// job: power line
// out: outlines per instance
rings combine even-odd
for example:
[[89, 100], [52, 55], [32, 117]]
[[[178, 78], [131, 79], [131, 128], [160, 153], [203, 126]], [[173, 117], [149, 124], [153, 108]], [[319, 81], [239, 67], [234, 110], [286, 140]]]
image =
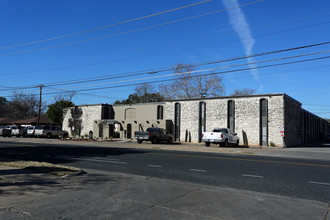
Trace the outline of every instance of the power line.
[[[269, 33], [254, 36], [241, 39], [228, 41], [224, 42], [216, 43], [200, 46], [183, 49], [185, 50], [198, 49], [204, 47], [208, 47], [223, 44], [231, 43], [249, 39], [256, 38], [273, 35], [298, 30], [309, 28], [330, 23], [330, 21], [326, 22], [325, 22], [304, 26], [292, 29], [288, 29], [280, 31]], [[25, 73], [38, 72], [54, 70], [65, 69], [78, 67], [94, 65], [107, 63], [111, 62], [115, 62], [128, 60], [145, 57], [155, 56], [161, 54], [167, 53], [173, 51], [169, 51], [165, 52], [156, 53], [148, 55], [147, 55], [129, 58], [117, 60], [108, 61], [95, 63], [93, 64], [86, 64], [68, 67], [60, 68], [46, 69], [38, 71], [30, 71], [11, 73], [2, 73], [5, 74], [14, 74]]]
[[[267, 60], [253, 62], [241, 64], [231, 65], [229, 66], [212, 68], [200, 70], [190, 71], [189, 73], [196, 73], [212, 71], [220, 69], [224, 69], [242, 66], [245, 65], [251, 65], [268, 62], [277, 61], [287, 59], [299, 58], [300, 57], [314, 55], [330, 52], [330, 50], [325, 51], [303, 54], [287, 57], [284, 57]], [[172, 74], [164, 75], [149, 77], [142, 78], [136, 79], [132, 79], [114, 82], [111, 82], [99, 84], [85, 85], [84, 86], [68, 87], [70, 88], [89, 87], [103, 85], [107, 84], [111, 84], [127, 82], [134, 81], [138, 81], [150, 79], [161, 78], [166, 77], [180, 75], [185, 74], [188, 72], [183, 72], [185, 73], [176, 73]], [[67, 89], [69, 88], [64, 88]]]
[[[321, 57], [308, 59], [296, 61], [287, 62], [283, 63], [266, 65], [265, 66], [251, 67], [238, 69], [225, 71], [212, 73], [204, 74], [204, 76], [213, 75], [225, 74], [237, 72], [250, 70], [253, 69], [259, 69], [268, 68], [286, 65], [301, 63], [306, 62], [321, 60], [330, 58], [330, 56], [323, 56], [325, 57]], [[139, 85], [142, 83], [134, 83], [132, 84], [127, 84], [119, 85], [115, 86], [103, 87], [94, 88], [77, 90], [73, 90], [74, 92], [89, 91], [106, 89], [122, 87], [126, 87]], [[172, 81], [177, 79], [167, 79], [165, 80], [161, 80], [149, 82], [147, 83], [159, 83]], [[189, 76], [191, 77], [186, 77], [189, 78], [193, 78], [197, 76]], [[58, 94], [56, 93], [46, 93], [47, 95], [50, 94]], [[10, 97], [12, 96], [8, 96], [6, 97]]]
[[[32, 73], [50, 71], [58, 70], [69, 69], [87, 66], [97, 65], [109, 63], [114, 62], [116, 62], [116, 60], [107, 60], [109, 61], [104, 61], [100, 62], [69, 66], [44, 69], [25, 71], [16, 72], [2, 73], [3, 74], [13, 74]], [[160, 47], [172, 45], [174, 44], [186, 42], [198, 40], [210, 38], [229, 33], [231, 33], [234, 31], [229, 31], [225, 32], [222, 32], [218, 34], [215, 34], [203, 36], [196, 38], [192, 38], [184, 40], [171, 42], [172, 43], [167, 43], [155, 46], [134, 49], [133, 51], [139, 51], [147, 49], [152, 49]], [[270, 24], [253, 27], [250, 27], [250, 29], [254, 30], [262, 28], [280, 25], [293, 22], [300, 21], [308, 19], [325, 15], [330, 14], [330, 12], [326, 12], [324, 13], [320, 13], [315, 15], [307, 16], [289, 20], [274, 23]], [[112, 53], [113, 55], [126, 53], [122, 51], [118, 53]], [[137, 58], [141, 58], [139, 57], [135, 57], [126, 59], [125, 60]], [[149, 55], [154, 57], [154, 54]], [[206, 45], [206, 47], [210, 46], [211, 45]], [[95, 57], [101, 57], [99, 56], [92, 56]], [[128, 51], [132, 53], [132, 50]], [[122, 58], [121, 60], [118, 61], [122, 61]]]
[[[83, 95], [87, 95], [96, 97], [107, 98], [114, 99], [118, 99], [119, 97], [104, 96], [100, 95], [87, 93], [79, 92], [80, 93], [79, 94], [73, 91], [74, 95], [78, 95], [80, 94]], [[62, 91], [66, 93], [71, 92], [70, 90], [69, 90], [58, 88], [47, 86], [54, 90], [57, 90]]]
[[[234, 70], [231, 70], [220, 72], [205, 74], [204, 75], [204, 76], [211, 75], [215, 75], [243, 71], [254, 69], [259, 69], [273, 67], [291, 64], [293, 64], [305, 62], [318, 60], [325, 59], [329, 59], [330, 57], [330, 56], [326, 56], [324, 57], [323, 57], [308, 59], [296, 61], [289, 62], [277, 64], [265, 65], [266, 66], [251, 67]], [[111, 88], [124, 87], [129, 86], [133, 86], [140, 85], [140, 83], [133, 83], [135, 84], [122, 85], [107, 87], [93, 88], [89, 89], [77, 90], [74, 91], [87, 91], [104, 89]], [[169, 79], [167, 80], [162, 80], [150, 82], [148, 83], [158, 83], [172, 81], [177, 79]], [[190, 76], [192, 77], [188, 77], [188, 78], [192, 78], [197, 76]]]
[[[120, 74], [121, 75], [102, 77], [93, 77], [89, 78], [72, 80], [68, 81], [57, 82], [53, 83], [45, 84], [47, 86], [53, 86], [64, 85], [77, 84], [96, 81], [101, 81], [105, 80], [121, 78], [141, 75], [150, 74], [154, 74], [162, 72], [169, 71], [175, 69], [175, 67], [162, 67], [164, 68], [160, 68], [151, 70], [143, 70]], [[319, 46], [330, 44], [330, 41], [326, 42], [325, 42], [307, 45], [296, 47], [288, 48], [279, 50], [260, 53], [247, 56], [242, 56], [225, 59], [216, 60], [204, 62], [201, 62], [194, 65], [198, 66], [214, 64], [219, 63], [239, 60], [248, 58], [261, 56], [291, 51], [309, 48]], [[26, 87], [17, 87], [13, 89], [29, 89], [37, 87], [35, 86], [28, 86]], [[296, 55], [298, 56], [288, 57], [290, 58], [309, 55], [313, 55], [316, 53], [309, 53], [311, 54]], [[0, 91], [4, 91], [8, 89], [0, 89]], [[324, 53], [324, 51], [322, 52], [315, 52], [318, 53]], [[142, 72], [144, 71], [149, 71], [147, 72]], [[266, 62], [264, 61], [259, 61], [262, 62]], [[282, 58], [277, 58], [280, 59]], [[287, 59], [289, 58], [284, 58]]]
[[91, 29], [86, 30], [74, 33], [64, 35], [50, 38], [45, 39], [41, 40], [24, 43], [20, 44], [2, 47], [0, 49], [5, 49], [34, 44], [59, 39], [82, 34], [86, 33], [115, 26], [132, 22], [140, 20], [147, 18], [153, 17], [159, 15], [165, 14], [167, 13], [176, 11], [194, 6], [203, 4], [214, 0], [206, 0], [204, 1], [195, 3], [172, 9], [156, 13], [140, 17], [124, 21], [108, 25]]
[[256, 1], [240, 5], [230, 8], [223, 9], [198, 15], [172, 21], [159, 24], [145, 27], [132, 30], [118, 33], [104, 36], [85, 40], [72, 42], [71, 43], [61, 44], [53, 46], [46, 47], [28, 50], [14, 52], [8, 53], [0, 54], [0, 56], [12, 55], [38, 51], [43, 50], [56, 48], [73, 45], [103, 39], [116, 36], [122, 35], [139, 31], [151, 29], [153, 28], [162, 26], [179, 22], [197, 18], [225, 11], [245, 6], [258, 3], [265, 0], [259, 0], [257, 1]]

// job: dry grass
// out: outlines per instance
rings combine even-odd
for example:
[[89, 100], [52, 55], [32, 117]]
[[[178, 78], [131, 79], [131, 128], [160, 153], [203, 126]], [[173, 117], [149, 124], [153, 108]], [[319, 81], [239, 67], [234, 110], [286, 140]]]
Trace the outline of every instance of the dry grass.
[[12, 161], [8, 162], [0, 162], [0, 165], [8, 166], [17, 168], [33, 170], [36, 170], [41, 172], [59, 176], [64, 176], [70, 174], [75, 173], [79, 171], [79, 169], [72, 167], [70, 167], [43, 162], [31, 161]]

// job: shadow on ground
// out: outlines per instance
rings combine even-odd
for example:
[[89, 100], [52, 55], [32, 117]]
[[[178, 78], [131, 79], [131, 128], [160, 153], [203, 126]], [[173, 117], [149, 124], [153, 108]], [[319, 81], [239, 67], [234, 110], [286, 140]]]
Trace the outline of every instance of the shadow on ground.
[[122, 148], [113, 148], [93, 146], [93, 147], [86, 146], [70, 145], [54, 145], [23, 143], [6, 143], [4, 147], [0, 147], [0, 162], [7, 162], [20, 160], [23, 161], [31, 161], [46, 162], [55, 164], [64, 163], [69, 163], [77, 159], [87, 157], [103, 157], [120, 155], [127, 154], [138, 154], [147, 153], [147, 150], [141, 150]]
[[57, 194], [60, 190], [61, 192], [65, 191], [78, 190], [83, 188], [87, 186], [93, 186], [97, 187], [97, 185], [107, 183], [114, 182], [118, 181], [118, 178], [114, 178], [110, 176], [101, 175], [97, 174], [89, 174], [80, 176], [76, 176], [68, 178], [62, 178], [57, 176], [41, 174], [37, 171], [31, 171], [19, 169], [7, 169], [5, 170], [0, 170], [0, 195], [2, 198], [8, 196], [34, 196], [37, 194]]
[[313, 142], [311, 143], [306, 144], [291, 146], [287, 146], [287, 148], [330, 148], [330, 142]]
[[[110, 177], [90, 174], [79, 176], [75, 176], [68, 178], [64, 178], [49, 174], [45, 175], [44, 169], [47, 169], [47, 173], [49, 173], [49, 167], [27, 167], [27, 169], [8, 168], [0, 170], [0, 196], [9, 195], [29, 195], [32, 193], [55, 193], [61, 190], [68, 190], [80, 188], [86, 185], [95, 185], [102, 184], [102, 182], [108, 182], [117, 181]], [[45, 162], [55, 164], [69, 163], [80, 158], [89, 157], [103, 157], [127, 154], [136, 154], [147, 153], [147, 151], [130, 149], [99, 147], [95, 146], [91, 147], [85, 146], [33, 144], [31, 143], [7, 143], [0, 146], [0, 162], [27, 161], [32, 161]], [[57, 170], [61, 168], [53, 168]]]

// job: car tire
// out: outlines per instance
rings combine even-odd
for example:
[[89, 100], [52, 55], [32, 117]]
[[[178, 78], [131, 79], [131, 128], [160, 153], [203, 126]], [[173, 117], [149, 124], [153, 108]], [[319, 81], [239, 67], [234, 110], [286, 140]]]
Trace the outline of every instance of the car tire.
[[168, 143], [168, 144], [172, 144], [172, 140], [173, 142], [172, 138], [169, 138]]
[[235, 147], [238, 147], [239, 145], [239, 141], [238, 139], [235, 145]]
[[48, 139], [52, 137], [51, 133], [47, 133], [46, 138], [48, 138]]
[[157, 144], [158, 142], [158, 141], [157, 137], [153, 137], [152, 140], [152, 144]]
[[205, 142], [205, 146], [208, 147], [210, 147], [210, 142]]
[[226, 139], [224, 143], [224, 147], [228, 147], [228, 140]]
[[142, 144], [143, 140], [137, 140], [138, 145], [139, 144]]

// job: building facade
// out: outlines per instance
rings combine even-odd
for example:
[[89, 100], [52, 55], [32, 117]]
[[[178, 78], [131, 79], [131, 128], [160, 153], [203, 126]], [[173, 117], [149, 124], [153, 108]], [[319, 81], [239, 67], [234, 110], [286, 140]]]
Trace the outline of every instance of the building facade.
[[[89, 130], [94, 132], [94, 137], [105, 138], [116, 137], [132, 139], [135, 131], [144, 131], [149, 127], [160, 127], [166, 129], [168, 133], [173, 134], [175, 140], [182, 142], [186, 140], [186, 134], [189, 134], [192, 142], [201, 142], [202, 132], [214, 130], [214, 128], [225, 127], [229, 128], [240, 137], [240, 144], [272, 146], [289, 146], [303, 144], [315, 141], [321, 141], [326, 139], [328, 123], [327, 121], [301, 108], [301, 103], [285, 94], [266, 94], [260, 95], [217, 97], [197, 99], [190, 99], [174, 100], [157, 103], [145, 103], [129, 105], [112, 105], [112, 112], [107, 119], [101, 116], [100, 109], [102, 105], [86, 106], [80, 106], [84, 113], [82, 118], [83, 124], [83, 133]], [[65, 120], [70, 118], [68, 111]]]
[[94, 137], [99, 137], [99, 130], [94, 129], [96, 121], [114, 119], [114, 113], [112, 105], [104, 104], [94, 104], [92, 105], [82, 105], [75, 107], [65, 109], [64, 112], [62, 129], [69, 132], [69, 136], [89, 136], [90, 132], [92, 132]]

